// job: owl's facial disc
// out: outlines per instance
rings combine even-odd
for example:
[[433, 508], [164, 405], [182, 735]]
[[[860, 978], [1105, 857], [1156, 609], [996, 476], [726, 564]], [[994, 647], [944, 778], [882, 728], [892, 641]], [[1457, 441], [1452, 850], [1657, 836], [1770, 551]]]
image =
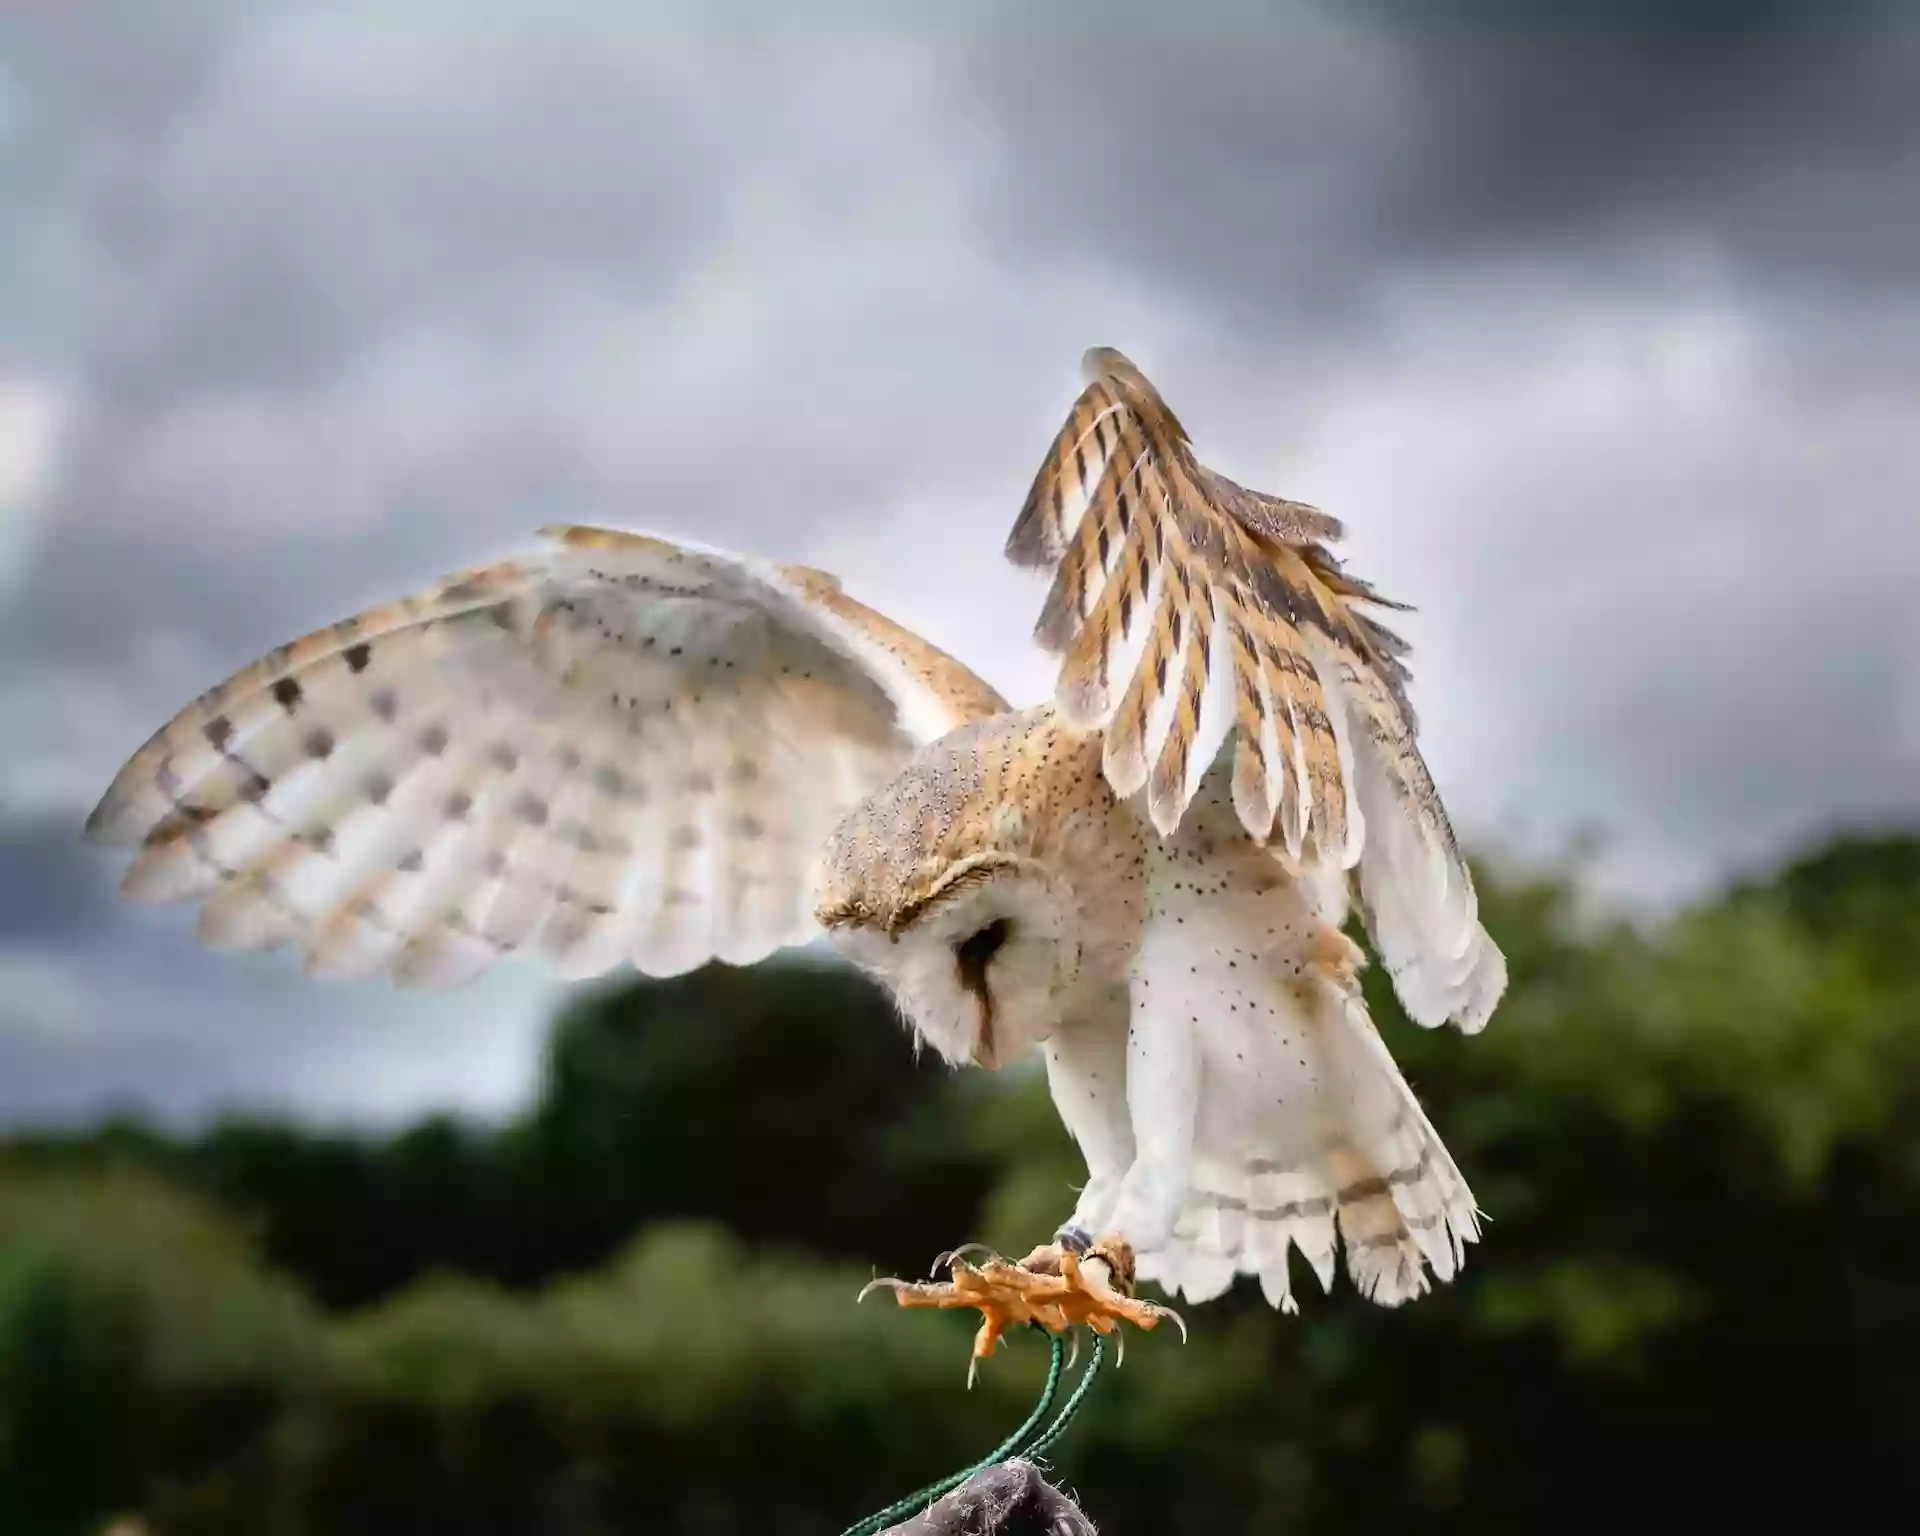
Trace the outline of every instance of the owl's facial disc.
[[1033, 868], [1008, 865], [967, 879], [923, 906], [907, 925], [890, 934], [879, 927], [847, 925], [828, 930], [843, 953], [887, 985], [919, 1036], [949, 1062], [996, 1068], [1015, 1060], [1045, 1040], [1058, 1022], [1062, 996], [1078, 976], [1079, 950], [1069, 914], [1074, 909], [1057, 885]]

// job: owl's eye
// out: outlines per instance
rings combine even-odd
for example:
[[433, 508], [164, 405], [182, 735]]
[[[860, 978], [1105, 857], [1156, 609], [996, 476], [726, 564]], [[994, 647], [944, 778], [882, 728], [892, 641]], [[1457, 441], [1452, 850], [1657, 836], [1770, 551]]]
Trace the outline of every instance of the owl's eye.
[[1011, 921], [1003, 917], [992, 920], [955, 947], [956, 960], [962, 979], [971, 987], [983, 987], [986, 969], [993, 956], [1001, 949], [1011, 935], [1012, 927]]

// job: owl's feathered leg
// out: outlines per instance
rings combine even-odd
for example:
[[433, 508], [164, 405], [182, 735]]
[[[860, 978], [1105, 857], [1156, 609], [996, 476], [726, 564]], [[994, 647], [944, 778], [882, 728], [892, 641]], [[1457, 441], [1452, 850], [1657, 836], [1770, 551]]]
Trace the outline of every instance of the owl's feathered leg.
[[1065, 1233], [1066, 1241], [1037, 1249], [1018, 1265], [993, 1256], [976, 1265], [961, 1257], [950, 1257], [948, 1281], [909, 1282], [888, 1278], [876, 1279], [860, 1292], [860, 1300], [876, 1288], [892, 1290], [900, 1306], [944, 1309], [971, 1308], [982, 1312], [982, 1322], [975, 1337], [969, 1381], [979, 1360], [990, 1356], [1007, 1330], [1030, 1322], [1057, 1334], [1081, 1324], [1105, 1336], [1113, 1333], [1123, 1321], [1150, 1331], [1164, 1318], [1172, 1318], [1185, 1338], [1184, 1321], [1171, 1309], [1133, 1297], [1135, 1266], [1132, 1248], [1122, 1238], [1110, 1237], [1087, 1246]]

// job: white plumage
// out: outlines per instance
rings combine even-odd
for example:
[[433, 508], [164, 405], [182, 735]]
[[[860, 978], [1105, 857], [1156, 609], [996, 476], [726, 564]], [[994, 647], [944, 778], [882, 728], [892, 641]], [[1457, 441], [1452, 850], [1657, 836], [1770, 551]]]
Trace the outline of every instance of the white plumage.
[[100, 840], [141, 845], [122, 887], [132, 900], [204, 899], [200, 933], [209, 945], [245, 950], [297, 944], [310, 970], [335, 977], [388, 972], [405, 984], [461, 982], [504, 953], [527, 952], [576, 977], [627, 964], [668, 976], [715, 958], [747, 964], [813, 932], [807, 877], [818, 849], [840, 814], [901, 765], [917, 743], [906, 722], [940, 707], [909, 679], [876, 678], [869, 638], [848, 629], [791, 574], [684, 544], [558, 529], [554, 546], [481, 571], [461, 573], [424, 594], [293, 643], [210, 692], [161, 730], [121, 772], [89, 824]]
[[1160, 1013], [1192, 1021], [1200, 1081], [1191, 1167], [1170, 1241], [1141, 1257], [1141, 1274], [1201, 1302], [1224, 1290], [1237, 1272], [1255, 1275], [1272, 1303], [1292, 1310], [1286, 1247], [1296, 1245], [1325, 1284], [1330, 1283], [1337, 1230], [1356, 1286], [1375, 1301], [1394, 1305], [1426, 1290], [1423, 1259], [1441, 1280], [1451, 1279], [1478, 1227], [1468, 1188], [1382, 1044], [1358, 993], [1353, 954], [1301, 891], [1276, 886], [1267, 860], [1232, 834], [1232, 810], [1221, 773], [1193, 805], [1180, 837], [1156, 852], [1148, 930], [1139, 958], [1135, 1017]]

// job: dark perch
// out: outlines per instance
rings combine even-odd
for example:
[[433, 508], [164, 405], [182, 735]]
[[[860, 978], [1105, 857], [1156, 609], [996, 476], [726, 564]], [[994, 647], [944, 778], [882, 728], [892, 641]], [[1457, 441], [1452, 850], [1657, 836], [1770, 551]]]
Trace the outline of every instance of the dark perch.
[[1030, 1462], [1014, 1459], [982, 1470], [923, 1514], [889, 1528], [881, 1536], [1096, 1536], [1096, 1528], [1073, 1501], [1049, 1483]]

